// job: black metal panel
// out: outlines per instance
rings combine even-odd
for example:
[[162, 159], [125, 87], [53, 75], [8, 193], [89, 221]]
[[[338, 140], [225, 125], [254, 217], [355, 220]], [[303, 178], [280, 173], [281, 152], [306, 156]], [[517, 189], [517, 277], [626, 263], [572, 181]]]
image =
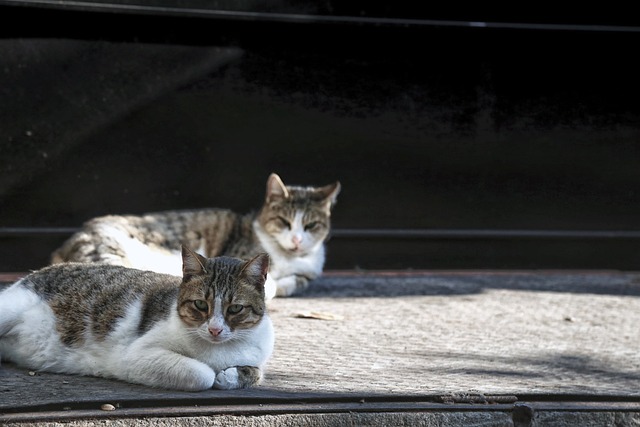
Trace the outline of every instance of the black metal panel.
[[[82, 221], [96, 215], [211, 206], [247, 211], [260, 206], [267, 174], [275, 170], [290, 184], [324, 184], [339, 178], [344, 187], [333, 215], [337, 233], [329, 243], [328, 268], [636, 268], [640, 242], [635, 236], [640, 209], [638, 201], [640, 117], [637, 48], [640, 36], [629, 18], [591, 15], [574, 20], [538, 13], [540, 20], [523, 22], [522, 16], [419, 14], [408, 18], [485, 19], [514, 23], [563, 24], [562, 29], [548, 30], [511, 26], [398, 25], [369, 21], [240, 20], [222, 17], [103, 13], [80, 10], [0, 6], [4, 21], [29, 19], [46, 24], [3, 29], [0, 41], [0, 227], [78, 227]], [[40, 267], [65, 236], [0, 236], [0, 271], [13, 271]], [[422, 237], [354, 236], [339, 230], [418, 230]], [[560, 231], [557, 236], [495, 238], [507, 230]], [[576, 238], [573, 232], [630, 231], [623, 239]], [[485, 237], [426, 236], [439, 230], [481, 230]], [[408, 14], [375, 12], [370, 8], [365, 17], [407, 18]], [[339, 9], [322, 17], [357, 16]], [[51, 25], [67, 19], [79, 25]]]

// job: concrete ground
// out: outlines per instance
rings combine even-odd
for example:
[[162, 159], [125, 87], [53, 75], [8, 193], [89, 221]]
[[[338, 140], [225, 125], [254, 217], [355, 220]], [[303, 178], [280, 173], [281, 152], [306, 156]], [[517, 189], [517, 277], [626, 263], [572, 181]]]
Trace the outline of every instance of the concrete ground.
[[[276, 348], [263, 385], [249, 390], [188, 393], [159, 390], [102, 379], [32, 372], [7, 363], [0, 367], [0, 424], [101, 425], [108, 421], [117, 425], [251, 425], [323, 426], [346, 425], [386, 426], [390, 425], [583, 426], [639, 426], [640, 418], [640, 272], [589, 271], [453, 272], [333, 272], [317, 280], [304, 296], [272, 300], [270, 310], [277, 333]], [[101, 409], [103, 404], [113, 405], [114, 410]]]

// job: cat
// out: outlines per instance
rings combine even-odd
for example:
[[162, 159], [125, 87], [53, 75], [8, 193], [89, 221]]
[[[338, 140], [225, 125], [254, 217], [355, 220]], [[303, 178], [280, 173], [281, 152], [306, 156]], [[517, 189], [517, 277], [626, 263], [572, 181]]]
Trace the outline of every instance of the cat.
[[179, 274], [180, 268], [179, 248], [183, 244], [194, 249], [203, 256], [212, 257], [223, 255], [246, 259], [266, 251], [272, 260], [267, 280], [266, 289], [267, 300], [277, 296], [288, 296], [304, 291], [310, 282], [322, 273], [325, 261], [325, 242], [329, 236], [331, 210], [341, 189], [340, 182], [318, 187], [286, 186], [275, 172], [268, 177], [266, 195], [262, 208], [257, 213], [239, 214], [226, 209], [177, 210], [160, 212], [137, 216], [122, 216], [112, 215], [95, 218], [87, 222], [52, 254], [51, 262], [100, 262], [171, 274]]
[[225, 389], [246, 388], [259, 383], [263, 376], [263, 369], [273, 350], [274, 344], [273, 326], [266, 310], [264, 285], [269, 263], [268, 254], [260, 254], [248, 261], [227, 257], [205, 258], [183, 246], [183, 277], [98, 263], [64, 263], [45, 267], [22, 278], [0, 293], [0, 357], [33, 370], [107, 377], [154, 387], [179, 390], [198, 391], [212, 388]]

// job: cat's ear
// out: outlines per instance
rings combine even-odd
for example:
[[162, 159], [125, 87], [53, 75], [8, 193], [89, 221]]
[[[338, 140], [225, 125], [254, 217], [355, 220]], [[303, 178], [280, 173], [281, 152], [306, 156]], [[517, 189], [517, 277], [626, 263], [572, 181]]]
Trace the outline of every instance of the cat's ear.
[[268, 253], [261, 253], [250, 260], [246, 262], [241, 272], [245, 277], [259, 289], [264, 287], [269, 267], [270, 259]]
[[319, 189], [320, 194], [322, 195], [327, 205], [327, 209], [330, 210], [332, 206], [336, 203], [338, 195], [341, 189], [341, 185], [339, 181], [336, 181], [335, 183], [324, 186]]
[[184, 279], [196, 275], [201, 275], [206, 273], [206, 270], [204, 266], [206, 262], [206, 258], [200, 255], [183, 245], [182, 248], [182, 253], [183, 267], [182, 265], [183, 277]]
[[285, 199], [289, 197], [289, 192], [280, 177], [277, 174], [273, 173], [268, 177], [267, 184], [266, 198], [267, 202], [269, 202], [275, 199]]

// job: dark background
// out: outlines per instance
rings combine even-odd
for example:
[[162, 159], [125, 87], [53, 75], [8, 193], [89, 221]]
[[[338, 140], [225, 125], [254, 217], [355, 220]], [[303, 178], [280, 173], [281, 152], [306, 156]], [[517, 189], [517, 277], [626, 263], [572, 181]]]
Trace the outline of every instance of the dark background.
[[[289, 184], [324, 185], [339, 179], [343, 187], [333, 217], [335, 233], [328, 245], [327, 269], [589, 268], [636, 270], [640, 259], [640, 188], [638, 27], [626, 11], [568, 11], [432, 8], [350, 2], [298, 3], [239, 2], [246, 10], [259, 12], [258, 16], [221, 16], [186, 8], [139, 13], [17, 6], [0, 0], [2, 31], [0, 42], [0, 271], [22, 271], [46, 265], [50, 253], [82, 222], [97, 215], [218, 206], [246, 213], [261, 206], [268, 174], [275, 171]], [[461, 25], [465, 20], [493, 22], [485, 27]], [[164, 6], [181, 7], [203, 4], [175, 1]], [[299, 19], [291, 12], [319, 19]], [[10, 26], [11, 21], [35, 24]]]

